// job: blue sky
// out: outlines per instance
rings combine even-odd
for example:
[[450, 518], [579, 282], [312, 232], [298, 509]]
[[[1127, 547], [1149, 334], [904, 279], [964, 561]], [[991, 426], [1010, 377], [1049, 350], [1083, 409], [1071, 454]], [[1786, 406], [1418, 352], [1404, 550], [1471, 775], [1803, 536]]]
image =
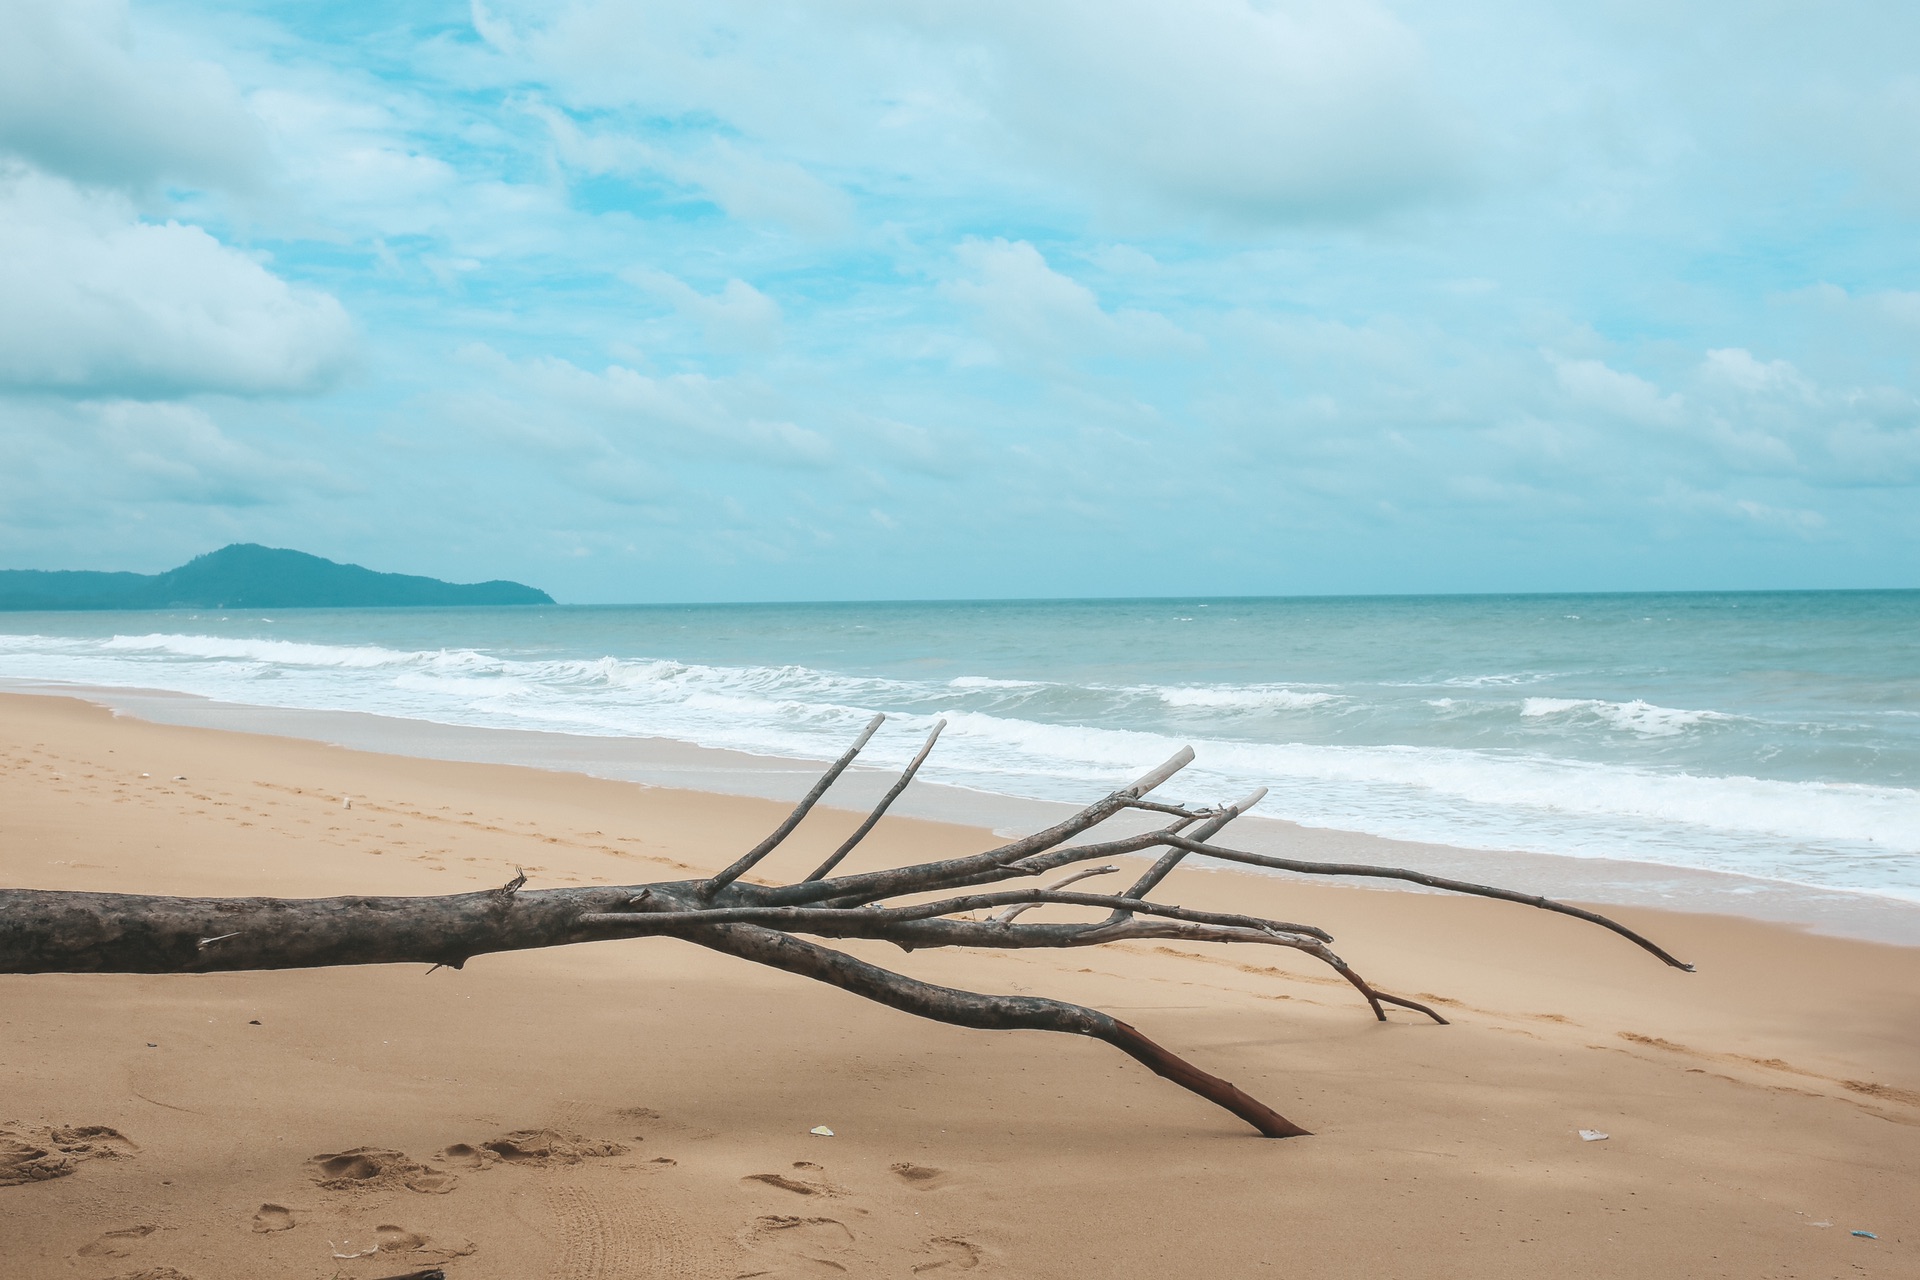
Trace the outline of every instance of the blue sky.
[[235, 539], [449, 578], [518, 577], [574, 601], [1920, 586], [1920, 7], [1905, 3], [1078, 0], [291, 4], [0, 0], [0, 565], [156, 570]]

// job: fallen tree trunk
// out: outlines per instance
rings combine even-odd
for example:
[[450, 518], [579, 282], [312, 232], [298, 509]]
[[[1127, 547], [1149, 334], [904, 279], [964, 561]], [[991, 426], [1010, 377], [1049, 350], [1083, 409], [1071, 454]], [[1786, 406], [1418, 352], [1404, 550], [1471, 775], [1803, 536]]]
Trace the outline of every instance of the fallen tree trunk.
[[[1300, 951], [1330, 966], [1359, 992], [1382, 1021], [1388, 1003], [1446, 1022], [1426, 1005], [1376, 990], [1330, 949], [1331, 937], [1318, 927], [1242, 915], [1196, 911], [1146, 897], [1190, 854], [1314, 875], [1382, 877], [1524, 904], [1598, 923], [1676, 968], [1691, 968], [1619, 922], [1548, 899], [1394, 868], [1288, 860], [1230, 849], [1211, 840], [1265, 792], [1218, 809], [1194, 809], [1145, 799], [1192, 759], [1190, 750], [1050, 829], [969, 857], [833, 878], [826, 877], [869, 832], [930, 752], [941, 726], [854, 836], [806, 880], [770, 887], [741, 879], [776, 849], [857, 755], [884, 718], [878, 716], [774, 833], [725, 870], [707, 879], [630, 886], [528, 890], [523, 876], [496, 890], [435, 897], [357, 896], [316, 899], [198, 898], [60, 891], [0, 890], [0, 973], [195, 973], [417, 962], [459, 969], [473, 956], [619, 938], [666, 936], [804, 976], [921, 1017], [979, 1029], [1037, 1029], [1081, 1035], [1110, 1043], [1157, 1073], [1241, 1117], [1266, 1137], [1298, 1136], [1307, 1131], [1104, 1012], [1041, 997], [986, 995], [928, 984], [795, 936], [883, 939], [900, 947], [1070, 948], [1138, 938], [1278, 946]], [[1049, 887], [960, 892], [1025, 879], [1069, 865], [1162, 848], [1166, 853], [1124, 895], [1066, 892], [1066, 884], [1117, 869], [1082, 869]], [[1104, 841], [1069, 843], [1098, 824], [1129, 810], [1168, 816], [1160, 829]], [[1092, 923], [1016, 923], [1023, 912], [1049, 905], [1104, 908], [1107, 917]], [[890, 900], [932, 893], [949, 897], [887, 906]]]

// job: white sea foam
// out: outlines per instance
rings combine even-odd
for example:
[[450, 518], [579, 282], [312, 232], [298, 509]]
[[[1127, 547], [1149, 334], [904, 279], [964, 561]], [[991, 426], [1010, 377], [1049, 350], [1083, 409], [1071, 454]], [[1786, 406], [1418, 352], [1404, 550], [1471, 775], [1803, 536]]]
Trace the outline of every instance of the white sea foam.
[[[1668, 774], [1547, 757], [1518, 758], [1456, 749], [1412, 747], [1360, 747], [1201, 740], [1196, 775], [1311, 783], [1376, 784], [1498, 808], [1523, 808], [1542, 814], [1625, 817], [1735, 832], [1765, 833], [1793, 838], [1869, 840], [1920, 851], [1920, 793], [1904, 788]], [[1147, 732], [1037, 723], [977, 713], [949, 715], [952, 736], [982, 749], [981, 755], [1021, 770], [1043, 765], [1065, 776], [1105, 777], [1107, 770], [1131, 768], [1177, 748], [1183, 740]]]
[[1498, 673], [1475, 676], [1449, 677], [1436, 682], [1446, 687], [1471, 688], [1504, 687], [1538, 683], [1554, 678], [1554, 672], [1523, 672], [1519, 673]]
[[1700, 725], [1718, 721], [1731, 721], [1740, 718], [1711, 710], [1691, 710], [1662, 707], [1640, 700], [1613, 702], [1597, 699], [1573, 699], [1530, 696], [1523, 701], [1520, 712], [1523, 717], [1585, 716], [1598, 720], [1612, 728], [1649, 737], [1671, 737]]
[[155, 633], [141, 636], [115, 636], [98, 643], [106, 652], [145, 652], [193, 658], [228, 659], [301, 666], [369, 668], [408, 662], [425, 656], [370, 646], [335, 646], [263, 639]]
[[1305, 709], [1345, 700], [1342, 695], [1283, 686], [1257, 685], [1253, 686], [1190, 686], [1158, 687], [1153, 691], [1166, 706], [1229, 710], [1292, 710]]
[[[1085, 800], [1190, 743], [1199, 759], [1181, 779], [1185, 794], [1217, 800], [1259, 785], [1272, 788], [1261, 812], [1316, 825], [1461, 846], [1633, 858], [1920, 898], [1920, 791], [1903, 787], [1771, 779], [1570, 758], [1575, 733], [1680, 741], [1703, 725], [1740, 718], [1631, 700], [1529, 697], [1519, 705], [1524, 720], [1561, 733], [1537, 748], [1254, 741], [1233, 736], [1250, 712], [1337, 710], [1310, 720], [1337, 722], [1367, 707], [1353, 695], [1283, 684], [1077, 685], [973, 676], [920, 680], [832, 673], [800, 665], [722, 666], [649, 658], [582, 658], [178, 634], [108, 637], [0, 636], [1, 674], [17, 678], [163, 688], [258, 705], [362, 711], [455, 724], [616, 736], [653, 735], [765, 754], [830, 758], [874, 710], [888, 710], [900, 731], [875, 742], [876, 763], [898, 765], [936, 714], [951, 723], [927, 778], [1042, 799]], [[1473, 710], [1472, 725], [1513, 718], [1512, 700], [1409, 700], [1410, 704]], [[1526, 682], [1520, 675], [1444, 682], [1486, 688]]]

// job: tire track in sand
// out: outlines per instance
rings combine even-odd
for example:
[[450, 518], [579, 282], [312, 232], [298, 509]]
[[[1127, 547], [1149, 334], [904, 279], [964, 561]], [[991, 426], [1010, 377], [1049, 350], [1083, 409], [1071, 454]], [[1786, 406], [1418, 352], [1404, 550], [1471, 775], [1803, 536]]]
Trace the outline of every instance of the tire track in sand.
[[[649, 1174], [630, 1169], [580, 1166], [553, 1166], [541, 1172], [548, 1178], [542, 1190], [563, 1244], [555, 1264], [548, 1273], [551, 1280], [633, 1280], [640, 1277], [665, 1277], [671, 1280], [699, 1280], [717, 1273], [718, 1258], [696, 1243], [676, 1214], [661, 1211]], [[554, 1110], [557, 1126], [579, 1131], [599, 1118], [595, 1110], [578, 1102], [562, 1101]]]

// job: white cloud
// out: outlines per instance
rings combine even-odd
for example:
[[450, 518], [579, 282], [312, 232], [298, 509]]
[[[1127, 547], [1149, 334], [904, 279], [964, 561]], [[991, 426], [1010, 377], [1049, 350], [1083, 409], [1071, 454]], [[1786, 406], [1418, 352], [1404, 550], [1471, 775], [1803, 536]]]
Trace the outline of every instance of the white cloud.
[[913, 10], [931, 30], [974, 43], [986, 53], [986, 71], [976, 90], [1010, 137], [1044, 159], [1111, 191], [1135, 194], [1207, 218], [1256, 223], [1373, 212], [1454, 183], [1460, 162], [1455, 126], [1434, 88], [1419, 39], [1384, 7], [1366, 0], [1290, 0], [1255, 5], [1244, 0], [1066, 0], [1002, 0], [962, 7], [923, 2]]
[[781, 315], [778, 303], [743, 280], [732, 279], [716, 294], [706, 296], [670, 273], [640, 266], [622, 272], [622, 278], [669, 303], [683, 316], [700, 325], [710, 345], [723, 350], [765, 350], [779, 343]]
[[845, 194], [792, 161], [774, 157], [729, 138], [706, 136], [698, 131], [678, 139], [678, 147], [654, 145], [633, 134], [612, 130], [583, 130], [567, 113], [534, 101], [527, 109], [547, 125], [562, 164], [589, 174], [663, 178], [672, 183], [695, 190], [734, 217], [753, 224], [772, 225], [815, 238], [841, 234], [852, 222], [852, 202]]
[[1740, 393], [1776, 397], [1808, 403], [1818, 397], [1816, 389], [1792, 364], [1784, 360], [1760, 361], [1747, 350], [1739, 348], [1709, 349], [1702, 363], [1700, 373], [1705, 382]]
[[1679, 483], [1670, 483], [1663, 492], [1650, 500], [1654, 507], [1712, 515], [1766, 527], [1784, 529], [1807, 537], [1827, 528], [1827, 518], [1820, 512], [1807, 508], [1785, 508], [1724, 492], [1699, 490]]
[[[1920, 399], [1902, 388], [1822, 386], [1785, 359], [1762, 360], [1743, 347], [1709, 349], [1687, 376], [1685, 391], [1667, 392], [1652, 382], [1591, 359], [1571, 360], [1549, 356], [1571, 417], [1658, 430], [1665, 445], [1705, 447], [1717, 464], [1735, 474], [1789, 476], [1817, 485], [1902, 485], [1920, 479]], [[1805, 524], [1798, 514], [1767, 521]]]
[[214, 390], [242, 394], [307, 392], [328, 384], [351, 353], [352, 327], [342, 306], [330, 295], [290, 285], [253, 260], [193, 226], [138, 221], [121, 197], [83, 191], [57, 179], [17, 170], [0, 173], [0, 385], [84, 395], [165, 395]]
[[1920, 291], [1892, 288], [1870, 289], [1852, 292], [1831, 283], [1823, 282], [1780, 295], [1780, 301], [1817, 309], [1822, 330], [1832, 330], [1838, 320], [1852, 330], [1846, 336], [1850, 343], [1865, 339], [1883, 338], [1902, 345], [1911, 341], [1915, 330], [1920, 330]]
[[[427, 6], [396, 9], [373, 33], [249, 5], [1, 3], [0, 144], [0, 524], [90, 530], [109, 506], [182, 529], [197, 519], [337, 523], [408, 540], [491, 538], [517, 555], [564, 530], [679, 528], [661, 566], [750, 535], [805, 561], [815, 529], [835, 532], [834, 590], [860, 592], [896, 546], [869, 511], [955, 535], [926, 556], [929, 580], [993, 591], [1106, 584], [1115, 521], [1143, 500], [1195, 499], [1143, 589], [1184, 588], [1192, 565], [1224, 555], [1242, 567], [1220, 590], [1301, 587], [1272, 566], [1313, 564], [1322, 589], [1489, 584], [1516, 565], [1613, 554], [1630, 583], [1649, 528], [1700, 536], [1699, 549], [1765, 577], [1799, 528], [1829, 564], [1904, 573], [1920, 454], [1912, 355], [1920, 314], [1887, 193], [1912, 150], [1910, 18], [1883, 3], [1750, 16], [1621, 0], [1583, 7], [1375, 0], [563, 0], [484, 0], [472, 39]], [[325, 389], [351, 352], [347, 317], [322, 288], [353, 298], [368, 357], [344, 394], [285, 407], [266, 397]], [[365, 485], [352, 502], [300, 504], [296, 452]], [[749, 574], [660, 591], [799, 591]], [[974, 530], [1015, 528], [991, 570]], [[1817, 101], [1817, 80], [1860, 88]], [[62, 425], [28, 431], [29, 405]]]
[[1730, 463], [1751, 469], [1796, 473], [1814, 483], [1845, 485], [1903, 485], [1920, 480], [1920, 399], [1908, 390], [1888, 387], [1833, 387], [1819, 385], [1786, 360], [1761, 361], [1745, 349], [1731, 348], [1710, 350], [1698, 370], [1703, 421]]
[[740, 175], [733, 191], [717, 176], [697, 177], [731, 210], [745, 214], [753, 200], [823, 200], [819, 168], [866, 169], [882, 184], [909, 175], [944, 188], [963, 173], [1003, 184], [1010, 163], [1033, 182], [1067, 178], [1109, 205], [1253, 224], [1373, 213], [1457, 184], [1463, 171], [1462, 125], [1436, 89], [1419, 39], [1377, 0], [986, 0], [958, 6], [930, 0], [822, 0], [772, 9], [735, 0], [595, 0], [552, 13], [529, 4], [519, 24], [476, 5], [477, 28], [575, 109], [633, 108], [690, 136], [713, 135]]
[[715, 140], [703, 154], [687, 157], [661, 157], [657, 166], [666, 174], [699, 187], [732, 216], [753, 223], [770, 223], [807, 235], [822, 237], [840, 234], [851, 222], [852, 204], [848, 197], [795, 162], [768, 156], [725, 139]]
[[526, 442], [547, 446], [568, 441], [573, 449], [604, 450], [619, 454], [661, 452], [771, 467], [818, 467], [834, 458], [832, 443], [818, 432], [782, 418], [775, 396], [750, 381], [695, 374], [652, 376], [615, 363], [596, 374], [561, 358], [545, 357], [516, 362], [489, 348], [476, 346], [467, 351], [468, 360], [499, 375], [519, 396], [523, 409], [517, 430]]
[[1558, 383], [1581, 408], [1648, 426], [1676, 425], [1683, 420], [1685, 407], [1681, 396], [1663, 392], [1654, 384], [1633, 374], [1621, 372], [1596, 359], [1566, 359], [1550, 356]]
[[995, 346], [1000, 359], [1012, 364], [1050, 365], [1075, 357], [1117, 354], [1138, 356], [1197, 355], [1203, 348], [1202, 342], [1158, 313], [1138, 309], [1105, 310], [1092, 290], [1050, 267], [1038, 250], [1026, 241], [964, 241], [955, 254], [969, 276], [946, 284], [945, 293], [977, 311], [982, 329]]
[[50, 506], [83, 512], [120, 502], [135, 508], [156, 502], [235, 508], [255, 507], [316, 493], [335, 498], [347, 490], [340, 479], [324, 466], [257, 447], [226, 432], [205, 408], [192, 404], [114, 399], [73, 403], [49, 397], [18, 397], [0, 401], [6, 429], [0, 432], [0, 486], [10, 524]]
[[412, 145], [405, 125], [386, 102], [345, 97], [350, 86], [302, 86], [262, 88], [250, 96], [254, 110], [281, 150], [299, 159], [287, 181], [323, 202], [335, 216], [348, 212], [377, 222], [383, 235], [396, 236], [421, 231], [444, 221], [443, 205], [462, 184], [453, 165]]
[[948, 480], [965, 478], [981, 459], [977, 442], [969, 436], [953, 430], [933, 430], [918, 424], [886, 418], [857, 419], [855, 426], [862, 439], [862, 452], [869, 452], [890, 465], [906, 471]]
[[338, 494], [342, 486], [317, 463], [277, 459], [227, 435], [204, 409], [184, 404], [110, 401], [79, 406], [80, 413], [93, 420], [95, 435], [104, 457], [112, 460], [105, 472], [130, 497], [212, 505], [253, 506], [284, 499], [295, 488]]
[[260, 132], [225, 73], [207, 62], [137, 55], [134, 49], [124, 0], [6, 0], [0, 7], [0, 153], [11, 152], [47, 170], [86, 183], [142, 188], [165, 181], [245, 187], [255, 181], [265, 155]]

